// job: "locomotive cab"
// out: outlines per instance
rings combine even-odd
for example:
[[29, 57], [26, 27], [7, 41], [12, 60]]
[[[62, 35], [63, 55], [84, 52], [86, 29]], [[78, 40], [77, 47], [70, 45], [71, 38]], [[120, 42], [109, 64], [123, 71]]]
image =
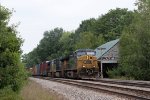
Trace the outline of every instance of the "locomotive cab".
[[77, 58], [77, 74], [79, 78], [94, 78], [98, 77], [99, 73], [99, 69], [96, 56], [95, 57], [96, 53], [94, 50], [90, 49], [80, 49], [76, 51], [75, 54]]

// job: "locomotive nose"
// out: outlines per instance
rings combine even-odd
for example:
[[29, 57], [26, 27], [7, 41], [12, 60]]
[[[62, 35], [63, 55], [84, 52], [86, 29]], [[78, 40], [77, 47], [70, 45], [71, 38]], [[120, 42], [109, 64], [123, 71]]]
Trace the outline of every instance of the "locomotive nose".
[[92, 70], [94, 69], [86, 69], [86, 73], [89, 75], [92, 75], [94, 71]]

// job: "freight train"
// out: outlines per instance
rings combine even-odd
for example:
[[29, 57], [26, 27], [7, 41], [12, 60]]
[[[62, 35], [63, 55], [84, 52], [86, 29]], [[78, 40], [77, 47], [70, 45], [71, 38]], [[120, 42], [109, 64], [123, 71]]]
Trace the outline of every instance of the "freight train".
[[99, 73], [98, 61], [97, 60], [96, 55], [95, 57], [96, 53], [94, 50], [90, 49], [78, 49], [70, 55], [65, 57], [62, 57], [49, 61], [42, 62], [41, 64], [38, 64], [33, 67], [30, 68], [30, 70], [34, 76], [44, 76], [53, 77], [70, 78], [82, 78], [80, 79], [87, 78], [94, 78], [98, 77]]

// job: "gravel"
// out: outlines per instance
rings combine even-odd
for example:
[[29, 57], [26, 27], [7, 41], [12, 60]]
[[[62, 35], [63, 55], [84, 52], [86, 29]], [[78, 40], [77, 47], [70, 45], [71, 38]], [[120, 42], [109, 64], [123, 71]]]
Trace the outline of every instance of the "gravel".
[[91, 90], [80, 88], [73, 86], [67, 85], [60, 83], [47, 80], [40, 79], [36, 78], [30, 78], [30, 80], [32, 80], [36, 82], [42, 86], [44, 88], [50, 90], [48, 91], [53, 91], [58, 93], [59, 94], [63, 95], [66, 99], [71, 100], [125, 100], [128, 98], [124, 98], [118, 97], [116, 95], [112, 95], [105, 93], [96, 92]]

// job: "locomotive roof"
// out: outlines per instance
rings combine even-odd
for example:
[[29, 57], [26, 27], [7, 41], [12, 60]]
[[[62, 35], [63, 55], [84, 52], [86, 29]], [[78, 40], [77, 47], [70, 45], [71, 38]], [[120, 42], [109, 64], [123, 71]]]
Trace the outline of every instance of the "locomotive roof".
[[74, 52], [84, 52], [87, 51], [85, 52], [90, 51], [95, 51], [92, 49], [79, 49]]

